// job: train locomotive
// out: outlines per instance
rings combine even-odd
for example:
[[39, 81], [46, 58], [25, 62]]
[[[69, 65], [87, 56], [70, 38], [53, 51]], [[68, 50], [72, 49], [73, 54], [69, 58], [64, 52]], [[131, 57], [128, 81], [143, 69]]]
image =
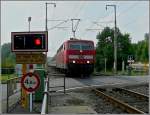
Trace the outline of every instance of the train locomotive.
[[56, 55], [53, 58], [53, 60], [55, 63], [56, 68], [60, 69], [68, 75], [90, 75], [94, 70], [95, 57], [96, 53], [94, 46], [94, 42], [89, 40], [81, 40], [75, 39], [72, 39], [65, 41], [60, 47], [57, 51]]

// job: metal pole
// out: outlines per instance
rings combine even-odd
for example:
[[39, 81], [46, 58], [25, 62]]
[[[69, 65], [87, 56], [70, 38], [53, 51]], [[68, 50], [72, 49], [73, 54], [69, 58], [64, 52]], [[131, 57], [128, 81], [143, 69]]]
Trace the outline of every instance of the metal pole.
[[49, 89], [49, 79], [47, 75], [47, 85], [48, 83], [47, 88], [47, 107], [46, 111], [47, 109], [46, 113], [48, 114], [49, 102], [49, 93], [48, 95]]
[[[29, 99], [30, 103], [29, 101], [30, 111], [31, 113], [33, 110], [33, 96], [32, 92], [28, 95], [30, 96]], [[33, 73], [34, 72], [33, 65], [34, 64], [29, 64], [29, 68], [30, 70], [29, 71]]]
[[[30, 99], [29, 97], [30, 103], [30, 112], [32, 112], [32, 106], [31, 108], [32, 104], [31, 99], [32, 94], [30, 94]], [[30, 31], [30, 27], [31, 17], [28, 17], [29, 27], [29, 33]]]
[[30, 27], [31, 17], [28, 17], [29, 27], [29, 33], [30, 31]]
[[122, 61], [122, 71], [124, 74], [124, 61]]
[[73, 31], [73, 35], [75, 39], [75, 31]]
[[45, 30], [48, 31], [47, 22], [48, 22], [47, 15], [47, 5], [49, 4], [53, 4], [54, 6], [55, 7], [56, 7], [56, 3], [47, 3], [46, 1], [45, 5], [46, 3], [46, 13], [45, 26]]
[[7, 114], [9, 112], [8, 107], [9, 109], [9, 102], [8, 104], [9, 99], [8, 90], [8, 83], [9, 83], [7, 79], [7, 102], [6, 107], [7, 105], [6, 109], [7, 107]]
[[33, 108], [33, 102], [32, 93], [30, 93], [30, 112], [32, 112]]
[[116, 21], [116, 5], [106, 5], [106, 9], [107, 11], [107, 7], [110, 6], [114, 7], [114, 15], [115, 19], [114, 24], [115, 25], [114, 32], [114, 72], [115, 76], [117, 73], [117, 32], [116, 28], [117, 30]]
[[30, 31], [30, 21], [29, 23], [29, 33]]
[[[45, 23], [45, 31], [49, 32], [48, 31], [47, 22], [48, 22], [47, 15], [47, 5], [49, 4], [53, 4], [54, 6], [55, 7], [56, 7], [56, 3], [47, 3], [46, 1], [45, 6], [46, 4], [46, 10]], [[45, 68], [47, 69], [47, 58], [46, 60]], [[44, 54], [46, 54], [46, 58], [47, 56], [47, 52]]]
[[106, 72], [106, 63], [107, 59], [105, 57], [105, 74]]
[[66, 75], [64, 77], [64, 95], [66, 92], [65, 93], [66, 90], [66, 85], [65, 81]]
[[116, 28], [117, 30], [116, 25], [116, 5], [114, 5], [115, 17], [115, 25], [114, 38], [114, 58], [115, 66], [115, 70], [114, 71], [116, 75], [117, 73], [117, 34], [116, 30], [117, 32]]
[[45, 30], [48, 31], [47, 24], [47, 3], [45, 3], [46, 5], [46, 19], [45, 23], [46, 21], [45, 26]]

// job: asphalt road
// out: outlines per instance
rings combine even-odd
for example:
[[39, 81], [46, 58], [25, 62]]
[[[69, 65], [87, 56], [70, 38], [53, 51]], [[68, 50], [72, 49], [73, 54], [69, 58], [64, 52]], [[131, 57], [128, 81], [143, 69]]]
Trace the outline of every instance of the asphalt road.
[[[120, 84], [136, 84], [145, 83], [149, 83], [149, 76], [93, 76], [92, 78], [92, 76], [88, 78], [72, 78], [66, 77], [66, 88], [81, 87], [86, 86], [101, 85], [105, 85], [118, 84], [122, 85]], [[63, 86], [64, 81], [63, 77], [57, 78], [53, 78], [51, 75], [50, 79], [50, 83], [49, 81], [50, 87]], [[54, 90], [59, 90], [64, 88], [58, 88], [58, 87]], [[55, 88], [52, 89], [51, 87], [51, 91], [52, 90]]]

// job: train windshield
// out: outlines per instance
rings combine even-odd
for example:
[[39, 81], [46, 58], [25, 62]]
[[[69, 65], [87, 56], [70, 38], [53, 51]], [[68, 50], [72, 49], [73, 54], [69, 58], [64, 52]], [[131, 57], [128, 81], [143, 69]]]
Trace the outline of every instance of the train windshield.
[[93, 50], [94, 48], [93, 43], [91, 42], [70, 42], [69, 45], [69, 49], [74, 50]]

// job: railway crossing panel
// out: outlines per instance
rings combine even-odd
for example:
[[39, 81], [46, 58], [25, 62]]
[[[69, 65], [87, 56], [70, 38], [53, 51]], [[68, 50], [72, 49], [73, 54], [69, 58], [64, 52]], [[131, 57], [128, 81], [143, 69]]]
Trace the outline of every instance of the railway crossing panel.
[[[21, 78], [21, 106], [25, 109], [30, 109], [30, 112], [32, 112], [33, 100], [33, 95], [31, 94], [34, 94], [34, 101], [38, 101], [42, 102], [43, 97], [44, 87], [45, 71], [44, 65], [43, 68], [37, 69], [32, 65], [38, 64], [45, 65], [46, 63], [47, 53], [43, 53], [48, 51], [48, 32], [46, 31], [31, 31], [29, 32], [12, 32], [11, 35], [11, 49], [16, 55], [16, 64], [22, 64], [22, 68], [21, 68], [23, 76]], [[30, 108], [29, 106], [30, 104]], [[28, 68], [30, 69], [27, 69]]]

